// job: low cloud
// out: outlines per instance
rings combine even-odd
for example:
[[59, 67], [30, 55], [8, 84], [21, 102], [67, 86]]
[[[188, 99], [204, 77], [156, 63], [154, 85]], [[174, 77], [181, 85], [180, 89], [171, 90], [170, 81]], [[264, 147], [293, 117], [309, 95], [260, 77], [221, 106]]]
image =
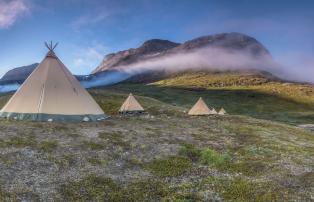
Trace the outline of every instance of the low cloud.
[[[110, 85], [123, 81], [135, 75], [151, 71], [156, 71], [160, 70], [172, 73], [189, 70], [193, 70], [234, 71], [245, 71], [249, 70], [266, 71], [271, 73], [274, 75], [283, 79], [298, 81], [305, 81], [314, 83], [314, 79], [312, 77], [314, 74], [314, 60], [310, 58], [306, 59], [303, 59], [304, 64], [303, 68], [295, 69], [276, 63], [270, 55], [253, 55], [249, 50], [239, 51], [229, 51], [225, 49], [215, 48], [198, 49], [196, 51], [163, 56], [129, 65], [115, 67], [115, 70], [102, 72], [95, 75], [86, 75], [85, 77], [81, 77], [81, 85], [87, 88]], [[87, 48], [85, 54], [90, 55], [94, 62], [97, 62], [97, 58], [102, 58], [102, 54], [96, 51], [95, 48]], [[5, 86], [0, 86], [0, 92], [6, 92], [16, 90], [19, 85], [13, 85]], [[79, 65], [84, 65], [89, 64], [90, 57], [83, 59], [79, 57], [77, 61]]]
[[0, 28], [7, 28], [11, 26], [21, 17], [30, 10], [26, 0], [0, 0]]
[[245, 71], [249, 70], [266, 71], [278, 76], [284, 77], [284, 68], [272, 60], [271, 56], [266, 54], [260, 55], [255, 55], [250, 52], [249, 49], [241, 51], [240, 50], [234, 51], [229, 51], [225, 49], [217, 48], [197, 49], [196, 51], [163, 56], [153, 59], [138, 62], [134, 64], [115, 67], [113, 71], [102, 72], [94, 78], [82, 82], [83, 86], [90, 88], [90, 87], [103, 86], [120, 82], [129, 78], [132, 76], [147, 72], [156, 71], [165, 71], [169, 73], [175, 73], [188, 70], [191, 71], [207, 70], [220, 71]]
[[[164, 56], [140, 62], [134, 64], [115, 67], [119, 73], [114, 76], [115, 83], [126, 79], [132, 76], [147, 72], [159, 70], [165, 71], [169, 73], [174, 73], [188, 70], [197, 71], [201, 70], [226, 71], [247, 71], [249, 70], [264, 71], [268, 72], [284, 80], [303, 82], [314, 83], [314, 61], [313, 57], [305, 57], [302, 55], [297, 59], [295, 55], [291, 56], [285, 56], [287, 63], [283, 64], [278, 63], [269, 55], [254, 55], [249, 50], [239, 51], [229, 51], [225, 49], [215, 48], [206, 48], [204, 49], [200, 49], [192, 52], [182, 53]], [[108, 82], [102, 84], [102, 79], [89, 85], [89, 87], [108, 85]], [[291, 61], [296, 62], [293, 66]], [[280, 60], [284, 60], [283, 58], [279, 58]]]
[[273, 60], [270, 55], [255, 55], [251, 54], [249, 50], [239, 51], [228, 51], [224, 49], [218, 48], [204, 48], [206, 49], [201, 49], [191, 52], [175, 54], [168, 56], [159, 57], [159, 58], [136, 63], [131, 65], [117, 67], [117, 69], [127, 72], [131, 74], [137, 74], [145, 71], [154, 70], [164, 70], [170, 72], [178, 72], [188, 70], [223, 70], [221, 71], [230, 70], [253, 70], [268, 71], [275, 74], [279, 74], [281, 70], [280, 65], [276, 64]]
[[302, 52], [292, 51], [287, 52], [289, 53], [284, 53], [279, 56], [279, 60], [282, 61], [285, 70], [283, 73], [285, 78], [296, 81], [314, 83], [314, 76], [313, 78], [314, 72], [314, 55], [312, 54]]
[[20, 87], [20, 84], [16, 83], [14, 84], [8, 84], [0, 85], [0, 93], [3, 93], [15, 91]]

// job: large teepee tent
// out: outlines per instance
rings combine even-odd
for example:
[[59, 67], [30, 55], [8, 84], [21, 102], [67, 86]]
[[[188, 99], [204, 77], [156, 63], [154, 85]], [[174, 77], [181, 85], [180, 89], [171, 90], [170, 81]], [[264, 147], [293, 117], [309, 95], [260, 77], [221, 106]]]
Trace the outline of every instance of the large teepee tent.
[[119, 113], [133, 113], [144, 112], [144, 109], [143, 108], [135, 98], [132, 94], [131, 92], [128, 97], [125, 101], [120, 108]]
[[45, 43], [49, 51], [44, 59], [31, 74], [17, 91], [2, 109], [0, 112], [0, 117], [10, 118], [18, 120], [49, 121], [92, 121], [104, 119], [106, 116], [102, 110], [85, 89], [81, 87], [78, 81], [58, 58], [53, 51], [57, 44], [55, 46]]
[[189, 110], [188, 114], [191, 115], [208, 115], [213, 113], [211, 111], [203, 100], [204, 99], [200, 98], [199, 99], [193, 107]]

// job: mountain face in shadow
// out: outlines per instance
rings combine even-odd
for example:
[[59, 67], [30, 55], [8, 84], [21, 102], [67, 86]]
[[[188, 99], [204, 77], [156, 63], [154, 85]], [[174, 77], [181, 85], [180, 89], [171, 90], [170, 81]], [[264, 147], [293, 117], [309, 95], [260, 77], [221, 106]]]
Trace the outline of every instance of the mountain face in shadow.
[[38, 63], [35, 63], [30, 65], [19, 67], [17, 67], [13, 69], [8, 71], [0, 80], [0, 84], [14, 83], [18, 83], [20, 84], [24, 82], [24, 81], [32, 72], [38, 65]]

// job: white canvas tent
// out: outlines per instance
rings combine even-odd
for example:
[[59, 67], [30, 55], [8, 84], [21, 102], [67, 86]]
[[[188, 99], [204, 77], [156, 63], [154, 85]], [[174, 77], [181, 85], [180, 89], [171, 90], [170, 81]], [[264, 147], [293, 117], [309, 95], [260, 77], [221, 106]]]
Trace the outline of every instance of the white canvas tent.
[[49, 50], [44, 60], [40, 63], [17, 91], [0, 111], [0, 117], [9, 118], [20, 120], [47, 121], [92, 121], [104, 119], [106, 116], [100, 107], [84, 88], [80, 86], [79, 82], [58, 58], [53, 51], [57, 44], [53, 48], [52, 43], [50, 45], [46, 44]]
[[193, 107], [189, 110], [188, 115], [208, 115], [212, 114], [212, 112], [208, 107], [201, 97], [199, 99]]
[[128, 97], [124, 102], [120, 108], [119, 111], [119, 113], [139, 113], [144, 112], [144, 109], [135, 98], [132, 94], [131, 92]]
[[212, 107], [211, 114], [218, 114], [216, 110], [213, 108]]
[[223, 109], [225, 108], [221, 108], [219, 112], [217, 113], [220, 115], [225, 115], [226, 113], [227, 112]]

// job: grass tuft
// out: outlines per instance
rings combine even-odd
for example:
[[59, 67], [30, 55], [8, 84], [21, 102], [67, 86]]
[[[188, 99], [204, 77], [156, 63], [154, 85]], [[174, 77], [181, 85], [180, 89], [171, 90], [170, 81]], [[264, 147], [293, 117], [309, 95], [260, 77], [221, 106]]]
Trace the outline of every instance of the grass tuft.
[[62, 185], [59, 191], [61, 196], [64, 201], [105, 201], [103, 200], [110, 201], [121, 201], [122, 197], [121, 189], [112, 179], [103, 177], [99, 177], [94, 175], [90, 175], [78, 181]]
[[190, 160], [188, 159], [189, 158], [172, 156], [167, 159], [156, 159], [144, 165], [145, 168], [150, 171], [154, 174], [158, 176], [164, 177], [179, 176], [186, 172], [191, 168], [192, 164]]
[[287, 201], [289, 193], [291, 194], [289, 190], [277, 184], [272, 183], [268, 182], [255, 182], [248, 180], [240, 178], [235, 178], [231, 180], [226, 180], [210, 177], [207, 180], [213, 189], [226, 201], [255, 201], [259, 202], [280, 201]]
[[9, 139], [6, 143], [6, 145], [15, 147], [19, 148], [28, 147], [34, 147], [32, 148], [36, 147], [37, 143], [37, 141], [33, 138], [29, 137], [25, 138], [27, 137], [13, 137]]
[[116, 183], [110, 178], [102, 177], [100, 176], [90, 175], [78, 181], [69, 183], [62, 185], [59, 191], [62, 200], [67, 201], [108, 201], [112, 202], [129, 201], [133, 202], [138, 201], [158, 201], [162, 198], [167, 196], [170, 192], [170, 191], [165, 184], [157, 180], [150, 179], [132, 182], [125, 186], [121, 186]]
[[84, 141], [81, 146], [84, 148], [86, 148], [92, 150], [101, 150], [105, 149], [105, 145], [100, 143], [98, 143], [91, 141]]
[[201, 151], [200, 160], [200, 162], [206, 165], [212, 166], [218, 168], [226, 168], [230, 165], [231, 157], [230, 155], [226, 153], [227, 154], [221, 154], [217, 152], [214, 150], [208, 148]]
[[126, 138], [121, 135], [117, 133], [109, 133], [103, 132], [99, 134], [98, 137], [104, 139], [109, 139], [109, 143], [111, 143], [117, 146], [121, 147], [121, 148], [126, 150], [131, 149], [131, 146], [129, 142], [124, 139]]
[[201, 149], [195, 147], [194, 145], [185, 143], [186, 144], [184, 144], [180, 147], [179, 154], [182, 155], [186, 156], [187, 157], [193, 161], [193, 162], [197, 162], [199, 159], [201, 155]]
[[44, 141], [40, 143], [39, 143], [38, 147], [40, 148], [38, 149], [44, 152], [51, 152], [55, 150], [58, 146], [58, 142], [55, 140], [46, 140], [48, 141]]
[[91, 164], [95, 166], [102, 166], [106, 164], [106, 161], [95, 157], [93, 158], [88, 158], [87, 161]]

